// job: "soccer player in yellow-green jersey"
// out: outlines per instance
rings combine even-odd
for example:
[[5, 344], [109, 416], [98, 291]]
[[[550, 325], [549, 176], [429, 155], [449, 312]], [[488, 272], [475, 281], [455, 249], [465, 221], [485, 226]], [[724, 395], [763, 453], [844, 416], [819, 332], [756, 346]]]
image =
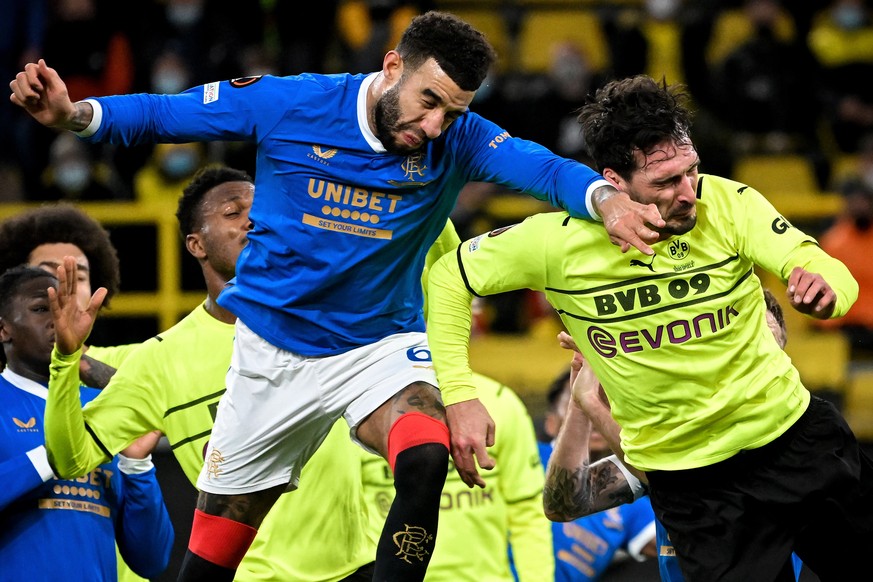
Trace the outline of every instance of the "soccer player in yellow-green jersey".
[[[216, 305], [213, 296], [233, 274], [233, 266], [250, 227], [248, 216], [253, 187], [247, 174], [226, 168], [208, 168], [193, 179], [180, 203], [180, 225], [187, 238], [188, 249], [201, 262], [210, 296], [176, 325], [129, 352], [103, 392], [80, 414], [59, 400], [47, 420], [47, 448], [56, 467], [64, 473], [79, 474], [127, 445], [138, 436], [154, 430], [163, 432], [188, 479], [195, 484], [202, 467], [218, 401], [225, 391], [225, 375], [231, 360], [234, 334], [233, 316]], [[376, 542], [368, 533], [357, 447], [349, 440], [347, 424], [341, 419], [303, 470], [298, 490], [281, 496], [264, 521], [237, 572], [236, 580], [331, 581], [345, 579], [374, 560]], [[64, 386], [78, 384], [78, 352], [66, 356], [54, 350], [51, 389], [65, 394]]]
[[873, 544], [873, 464], [833, 404], [811, 395], [767, 326], [763, 291], [755, 270], [757, 265], [786, 281], [792, 308], [820, 319], [844, 315], [857, 297], [858, 285], [842, 263], [826, 254], [811, 237], [794, 227], [753, 187], [697, 171], [700, 160], [689, 136], [690, 117], [680, 90], [641, 76], [609, 82], [584, 105], [579, 116], [590, 152], [605, 177], [639, 203], [656, 205], [665, 223], [652, 255], [615, 247], [604, 232], [560, 213], [543, 214], [463, 243], [456, 254], [444, 256], [431, 268], [428, 285], [428, 335], [454, 442], [472, 442], [466, 454], [454, 457], [469, 480], [476, 470], [469, 465], [491, 421], [478, 403], [467, 356], [471, 297], [525, 288], [543, 291], [601, 382], [621, 431], [621, 443], [627, 462], [647, 474], [653, 508], [670, 535], [687, 580], [773, 580], [792, 575], [791, 550], [818, 575], [842, 580], [864, 565], [865, 548]]
[[[430, 319], [440, 316], [434, 308], [434, 285], [452, 285], [462, 297], [471, 291], [480, 296], [526, 288], [543, 291], [600, 379], [609, 396], [614, 417], [623, 428], [622, 443], [628, 462], [643, 470], [675, 470], [715, 463], [742, 449], [759, 447], [785, 431], [803, 412], [810, 398], [789, 358], [773, 340], [766, 324], [761, 284], [753, 269], [756, 263], [786, 279], [793, 265], [803, 264], [821, 274], [838, 289], [841, 281], [847, 289], [838, 302], [840, 312], [850, 304], [851, 276], [839, 262], [826, 256], [812, 238], [788, 224], [759, 193], [738, 183], [713, 176], [700, 176], [697, 227], [685, 234], [655, 244], [653, 258], [637, 253], [623, 254], [610, 243], [606, 234], [560, 212], [536, 215], [511, 228], [496, 230], [462, 244], [456, 257], [447, 257], [430, 270]], [[463, 399], [471, 385], [457, 360], [447, 369], [437, 360], [441, 389], [447, 404]], [[645, 368], [647, 390], [629, 379], [639, 374]], [[742, 384], [746, 390], [719, 389]], [[445, 344], [440, 334], [433, 339]]]
[[[439, 519], [439, 536], [424, 580], [428, 582], [514, 582], [516, 574], [519, 582], [535, 582], [554, 579], [551, 525], [541, 509], [544, 474], [539, 458], [533, 423], [522, 399], [506, 385], [480, 374], [473, 374], [479, 396], [494, 417], [500, 431], [499, 436], [489, 453], [496, 462], [495, 468], [484, 473], [485, 487], [470, 489], [451, 467], [442, 491]], [[369, 505], [373, 534], [379, 534], [394, 495], [393, 482], [389, 466], [383, 458], [362, 452], [365, 496]], [[509, 558], [508, 547], [511, 543], [512, 563]]]

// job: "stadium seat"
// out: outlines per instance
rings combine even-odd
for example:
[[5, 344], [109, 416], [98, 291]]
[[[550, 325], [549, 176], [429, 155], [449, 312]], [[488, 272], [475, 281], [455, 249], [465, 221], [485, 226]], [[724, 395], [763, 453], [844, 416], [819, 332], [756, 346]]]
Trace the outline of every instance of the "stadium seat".
[[[723, 10], [717, 17], [714, 23], [711, 38], [706, 50], [706, 61], [711, 66], [716, 66], [729, 54], [752, 36], [754, 32], [754, 26], [742, 8]], [[789, 12], [781, 8], [776, 27], [776, 37], [783, 42], [790, 42], [795, 38], [796, 34], [794, 22]]]
[[843, 408], [844, 417], [855, 433], [859, 440], [869, 442], [873, 441], [873, 368], [866, 368], [853, 370], [849, 378], [845, 393]]
[[850, 358], [850, 345], [845, 336], [838, 332], [811, 331], [803, 334], [788, 335], [788, 341], [785, 350], [799, 372], [804, 385], [812, 391], [826, 391], [841, 394], [846, 391]]
[[551, 46], [561, 42], [569, 41], [579, 46], [594, 72], [602, 72], [609, 66], [611, 61], [607, 41], [598, 16], [594, 11], [575, 8], [555, 9], [542, 7], [530, 9], [524, 16], [521, 24], [517, 46], [521, 71], [527, 73], [546, 73], [549, 69], [551, 58]]
[[504, 16], [499, 8], [486, 6], [480, 7], [471, 4], [463, 8], [451, 8], [450, 11], [482, 32], [494, 48], [498, 54], [497, 69], [501, 72], [505, 72], [514, 64], [513, 45]]
[[732, 178], [757, 190], [762, 194], [789, 220], [811, 219], [832, 217], [839, 213], [842, 207], [842, 200], [839, 195], [821, 192], [818, 184], [813, 166], [809, 159], [800, 154], [786, 154], [784, 155], [746, 155], [738, 159], [734, 167]]

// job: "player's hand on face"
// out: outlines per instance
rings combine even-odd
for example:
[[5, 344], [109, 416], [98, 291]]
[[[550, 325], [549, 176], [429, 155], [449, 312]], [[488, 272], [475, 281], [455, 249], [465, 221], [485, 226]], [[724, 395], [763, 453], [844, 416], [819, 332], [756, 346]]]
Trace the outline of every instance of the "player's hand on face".
[[55, 330], [55, 340], [57, 348], [62, 354], [69, 355], [81, 348], [90, 333], [100, 307], [107, 293], [106, 289], [102, 287], [96, 290], [92, 297], [86, 310], [81, 310], [78, 305], [77, 290], [77, 265], [74, 257], [66, 256], [61, 266], [57, 268], [58, 288], [50, 287], [48, 290], [49, 302]]
[[11, 90], [10, 101], [23, 108], [40, 123], [48, 127], [67, 129], [66, 124], [75, 112], [75, 106], [70, 100], [66, 86], [56, 71], [48, 66], [41, 58], [37, 63], [28, 63], [9, 85]]
[[478, 399], [474, 399], [446, 406], [447, 423], [449, 428], [451, 441], [451, 453], [457, 472], [466, 485], [471, 488], [475, 485], [484, 488], [486, 483], [477, 470], [477, 462], [479, 467], [486, 470], [494, 469], [495, 463], [488, 454], [486, 448], [494, 445], [495, 433], [495, 425], [486, 408]]
[[834, 312], [836, 301], [836, 294], [820, 274], [812, 273], [800, 267], [795, 267], [790, 274], [787, 285], [787, 295], [791, 305], [797, 311], [811, 316], [818, 319], [828, 319]]
[[597, 208], [612, 243], [620, 246], [623, 253], [634, 247], [650, 257], [655, 252], [649, 245], [658, 241], [660, 234], [651, 227], [662, 227], [666, 224], [657, 208], [654, 204], [643, 205], [630, 199], [627, 193], [619, 191], [611, 187], [604, 186], [598, 189], [598, 193], [595, 197]]

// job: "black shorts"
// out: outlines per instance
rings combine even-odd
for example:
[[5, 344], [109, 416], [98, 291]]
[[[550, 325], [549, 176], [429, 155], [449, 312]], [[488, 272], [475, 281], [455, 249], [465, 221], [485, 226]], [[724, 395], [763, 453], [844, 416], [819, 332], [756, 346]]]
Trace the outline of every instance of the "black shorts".
[[873, 462], [861, 449], [857, 440], [837, 409], [829, 402], [813, 396], [807, 411], [785, 434], [761, 448], [742, 452], [722, 462], [702, 468], [677, 471], [656, 471], [648, 473], [651, 500], [656, 515], [668, 532], [687, 582], [743, 582], [794, 581], [789, 563], [792, 550], [824, 582], [854, 580], [857, 572], [868, 571], [873, 544]]

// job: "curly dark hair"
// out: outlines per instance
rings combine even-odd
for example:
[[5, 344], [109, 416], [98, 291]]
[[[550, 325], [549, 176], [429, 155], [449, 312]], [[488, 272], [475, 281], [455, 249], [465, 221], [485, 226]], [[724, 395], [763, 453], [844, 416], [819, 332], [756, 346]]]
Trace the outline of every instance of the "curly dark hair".
[[92, 288], [105, 287], [108, 292], [103, 306], [108, 308], [109, 300], [119, 291], [120, 271], [118, 255], [108, 232], [100, 223], [72, 204], [62, 202], [46, 205], [23, 212], [0, 223], [0, 273], [26, 263], [33, 250], [42, 244], [65, 243], [76, 245], [88, 259]]
[[404, 62], [404, 66], [410, 71], [415, 71], [429, 58], [433, 57], [446, 74], [464, 91], [477, 91], [497, 57], [496, 52], [482, 33], [453, 14], [437, 11], [429, 11], [414, 18], [409, 26], [404, 32], [396, 48]]
[[610, 168], [629, 181], [633, 172], [637, 167], [633, 152], [639, 150], [648, 156], [658, 144], [668, 140], [677, 143], [690, 143], [691, 111], [686, 107], [689, 97], [683, 85], [667, 85], [663, 78], [659, 83], [645, 74], [632, 77], [611, 81], [586, 98], [585, 104], [580, 108], [577, 119], [581, 126], [587, 148], [598, 172]]
[[194, 232], [201, 226], [202, 217], [200, 213], [202, 201], [206, 193], [217, 186], [224, 183], [242, 181], [254, 184], [252, 177], [246, 172], [218, 164], [213, 164], [204, 167], [199, 170], [184, 189], [178, 203], [176, 215], [182, 239]]

